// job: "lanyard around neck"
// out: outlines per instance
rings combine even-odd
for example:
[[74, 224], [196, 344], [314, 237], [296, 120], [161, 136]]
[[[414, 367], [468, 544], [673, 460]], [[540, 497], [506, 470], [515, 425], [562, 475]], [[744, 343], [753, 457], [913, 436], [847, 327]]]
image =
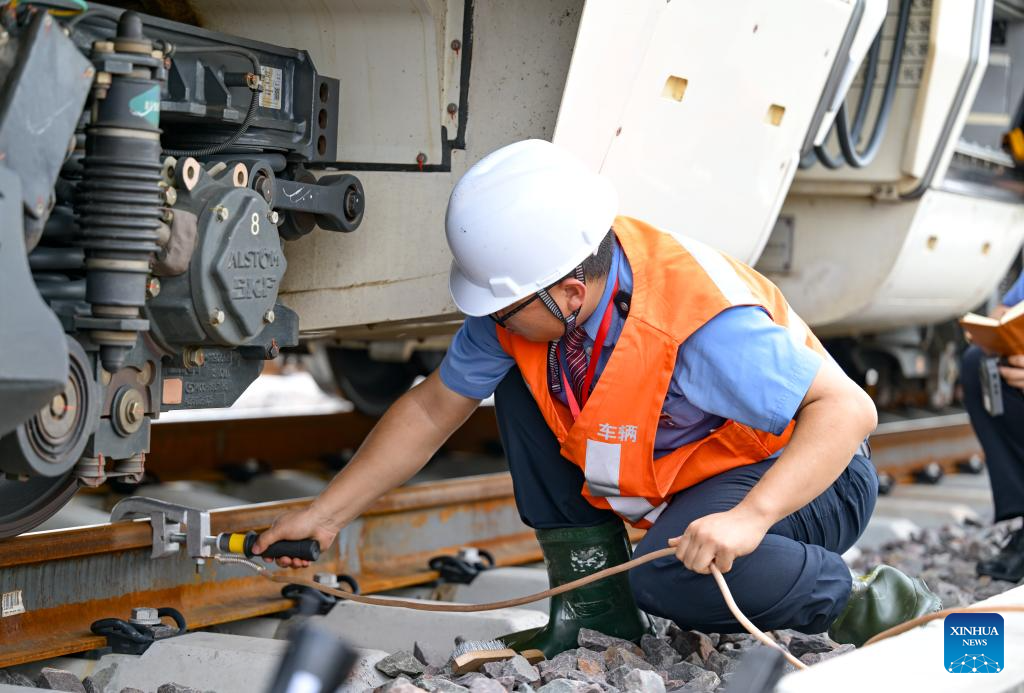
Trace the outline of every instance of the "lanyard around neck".
[[616, 278], [594, 343], [581, 393], [581, 402], [577, 402], [576, 398], [565, 374], [565, 368], [560, 368], [565, 395], [571, 413], [574, 420], [578, 419], [579, 415], [589, 398], [591, 387], [596, 371], [596, 367], [610, 326], [614, 305], [614, 298], [618, 290], [618, 279]]

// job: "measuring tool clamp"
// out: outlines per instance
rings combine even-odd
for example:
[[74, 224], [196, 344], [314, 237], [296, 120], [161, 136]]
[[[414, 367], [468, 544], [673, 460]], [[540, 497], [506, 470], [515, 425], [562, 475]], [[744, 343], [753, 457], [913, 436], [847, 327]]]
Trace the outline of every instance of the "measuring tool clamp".
[[[147, 497], [129, 497], [118, 502], [111, 511], [111, 522], [139, 518], [148, 518], [152, 528], [152, 558], [159, 558], [177, 554], [184, 542], [187, 554], [199, 565], [216, 556], [243, 556], [250, 559], [257, 555], [251, 552], [258, 536], [256, 532], [212, 534], [209, 512]], [[306, 539], [297, 541], [283, 540], [271, 544], [260, 556], [268, 558], [288, 557], [314, 561], [320, 558], [320, 546], [317, 540]]]

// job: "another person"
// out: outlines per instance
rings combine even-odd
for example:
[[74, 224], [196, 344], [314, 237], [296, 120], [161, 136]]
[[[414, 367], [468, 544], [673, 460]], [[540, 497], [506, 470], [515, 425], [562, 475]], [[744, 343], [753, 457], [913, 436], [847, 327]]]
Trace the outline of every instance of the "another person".
[[[977, 346], [970, 346], [963, 356], [961, 374], [965, 403], [972, 425], [984, 451], [994, 501], [996, 522], [1024, 517], [1024, 354], [1010, 355], [998, 369], [1002, 379], [1001, 395], [1004, 412], [997, 416], [991, 416], [984, 406], [980, 371], [982, 362], [988, 355]], [[1024, 526], [1011, 534], [999, 554], [991, 559], [980, 561], [977, 566], [977, 574], [1018, 583], [1024, 578]], [[1024, 272], [992, 312], [991, 317], [998, 318], [1012, 307], [1024, 301]]]

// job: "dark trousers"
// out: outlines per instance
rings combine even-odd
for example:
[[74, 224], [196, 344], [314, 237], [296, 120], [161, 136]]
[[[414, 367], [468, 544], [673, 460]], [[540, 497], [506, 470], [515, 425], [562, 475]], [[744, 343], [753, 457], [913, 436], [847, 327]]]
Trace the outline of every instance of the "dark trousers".
[[984, 353], [980, 348], [972, 346], [965, 353], [962, 360], [961, 381], [963, 386], [964, 402], [969, 414], [971, 423], [984, 451], [993, 494], [996, 522], [1024, 515], [1024, 392], [1002, 381], [1003, 415], [996, 417], [990, 416], [984, 408], [979, 373]]
[[[808, 505], [774, 525], [754, 552], [737, 560], [725, 578], [741, 610], [763, 629], [792, 628], [808, 633], [823, 632], [842, 611], [850, 596], [851, 575], [840, 554], [853, 546], [871, 517], [879, 485], [871, 460], [858, 454], [833, 485]], [[518, 509], [524, 522], [535, 529], [593, 526], [618, 517], [611, 512], [593, 507], [580, 494], [585, 479], [579, 468], [561, 456], [560, 449], [517, 369], [512, 370], [496, 391], [496, 413], [511, 472]], [[743, 631], [728, 610], [712, 577], [689, 572], [673, 555], [630, 570], [630, 582], [638, 605], [649, 613], [673, 620], [682, 628], [722, 633]], [[677, 494], [637, 547], [637, 557], [667, 546], [667, 539], [682, 534], [692, 520], [714, 513], [726, 511], [738, 504], [775, 461], [764, 461], [724, 472]]]

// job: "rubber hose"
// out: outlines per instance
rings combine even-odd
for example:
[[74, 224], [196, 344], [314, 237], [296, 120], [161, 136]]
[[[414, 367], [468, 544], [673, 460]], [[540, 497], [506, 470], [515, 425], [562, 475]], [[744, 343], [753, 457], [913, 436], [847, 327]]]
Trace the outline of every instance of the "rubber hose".
[[[868, 61], [864, 76], [862, 92], [859, 98], [852, 133], [854, 142], [859, 143], [861, 130], [866, 119], [868, 106], [871, 98], [879, 60], [882, 38], [882, 30], [880, 29], [870, 48], [868, 55]], [[814, 158], [809, 163], [801, 162], [801, 168], [810, 168], [816, 160], [829, 170], [838, 170], [846, 163], [841, 151], [835, 157], [826, 150], [826, 142], [821, 145], [814, 147]], [[845, 110], [846, 106], [844, 101], [836, 115], [836, 123], [841, 118], [845, 118]]]
[[898, 24], [884, 92], [879, 111], [866, 147], [863, 151], [857, 151], [854, 136], [850, 131], [845, 111], [841, 111], [837, 118], [837, 135], [843, 156], [847, 163], [854, 168], [863, 168], [869, 165], [876, 157], [890, 117], [901, 64], [912, 0], [902, 0]]

